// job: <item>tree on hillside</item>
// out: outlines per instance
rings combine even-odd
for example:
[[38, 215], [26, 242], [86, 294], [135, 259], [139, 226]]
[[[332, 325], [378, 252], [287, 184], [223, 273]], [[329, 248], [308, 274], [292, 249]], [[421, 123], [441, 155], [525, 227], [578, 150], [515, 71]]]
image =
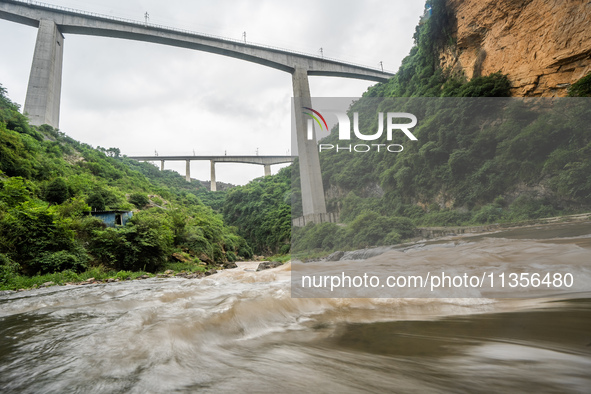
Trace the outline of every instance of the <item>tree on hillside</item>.
[[70, 198], [70, 192], [68, 187], [66, 183], [62, 177], [56, 178], [48, 185], [45, 196], [46, 201], [57, 204], [61, 204]]

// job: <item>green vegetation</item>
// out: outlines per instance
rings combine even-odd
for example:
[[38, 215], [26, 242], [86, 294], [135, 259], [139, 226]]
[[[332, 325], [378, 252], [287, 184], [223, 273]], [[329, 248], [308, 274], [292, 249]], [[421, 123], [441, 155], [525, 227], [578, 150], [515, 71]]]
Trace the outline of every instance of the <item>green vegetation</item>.
[[4, 283], [2, 289], [24, 289], [40, 287], [48, 282], [54, 285], [64, 285], [68, 283], [76, 283], [83, 282], [92, 278], [97, 281], [104, 281], [108, 279], [128, 280], [132, 280], [144, 275], [149, 276], [155, 276], [147, 272], [137, 271], [139, 272], [124, 271], [108, 270], [101, 266], [92, 268], [80, 273], [70, 270], [39, 275], [29, 276], [20, 274], [15, 271], [8, 271], [6, 265], [0, 267], [0, 282]]
[[258, 254], [287, 254], [290, 248], [291, 224], [291, 166], [280, 170], [278, 174], [256, 179], [244, 186], [231, 189], [226, 196], [223, 206], [223, 213], [225, 222], [237, 227], [239, 234], [245, 238]]
[[591, 72], [571, 86], [569, 89], [569, 96], [574, 97], [591, 97]]
[[399, 217], [388, 217], [372, 211], [364, 211], [346, 226], [332, 223], [315, 224], [311, 223], [302, 228], [294, 228], [292, 253], [308, 253], [315, 250], [329, 251], [340, 250], [354, 250], [379, 245], [390, 245], [400, 243], [402, 239], [413, 237], [415, 233], [415, 227], [410, 219]]
[[135, 192], [137, 193], [133, 193], [129, 196], [128, 201], [133, 204], [136, 208], [140, 209], [146, 206], [150, 201], [147, 195], [143, 193], [141, 193]]
[[426, 5], [432, 8], [432, 16], [424, 23], [419, 24], [414, 35], [415, 45], [408, 56], [403, 60], [400, 68], [394, 77], [388, 81], [371, 87], [363, 96], [368, 97], [509, 97], [510, 83], [506, 76], [499, 73], [495, 73], [487, 76], [479, 76], [468, 81], [463, 74], [455, 73], [451, 70], [442, 70], [439, 64], [440, 53], [447, 47], [456, 47], [452, 34], [453, 28], [452, 23], [453, 17], [445, 6], [445, 0], [428, 0]]
[[291, 260], [291, 256], [290, 254], [287, 254], [283, 255], [275, 255], [268, 258], [269, 261], [272, 262], [279, 262], [283, 264]]
[[[588, 125], [591, 115], [583, 102], [558, 103], [554, 109], [543, 110], [510, 98], [510, 81], [500, 72], [468, 79], [463, 74], [439, 68], [439, 55], [447, 47], [454, 47], [452, 19], [443, 0], [427, 1], [432, 8], [432, 18], [418, 26], [414, 37], [416, 45], [405, 59], [396, 75], [388, 81], [374, 85], [350, 108], [350, 112], [360, 112], [360, 129], [375, 129], [377, 118], [373, 98], [403, 98], [380, 107], [381, 113], [396, 109], [421, 114], [421, 122], [416, 133], [419, 141], [411, 143], [404, 139], [404, 153], [386, 155], [374, 152], [352, 155], [325, 150], [320, 156], [325, 189], [337, 190], [338, 196], [327, 201], [329, 212], [339, 212], [341, 224], [322, 224], [293, 229], [293, 253], [347, 249], [398, 243], [415, 235], [416, 226], [451, 226], [523, 221], [589, 209], [591, 199], [590, 136]], [[297, 162], [292, 166], [294, 173], [290, 208], [287, 173], [258, 180], [229, 192], [222, 208], [226, 222], [237, 227], [240, 234], [250, 242], [257, 253], [287, 252], [289, 207], [295, 218], [301, 215]], [[339, 143], [335, 130], [322, 142], [335, 145]], [[588, 78], [574, 85], [572, 91], [582, 92], [588, 84]], [[446, 100], [425, 102], [422, 97], [442, 97]], [[373, 143], [389, 143], [384, 138]]]
[[[328, 211], [339, 213], [343, 225], [321, 224], [294, 230], [292, 253], [308, 250], [352, 249], [361, 247], [397, 243], [413, 233], [399, 233], [389, 220], [409, 219], [416, 226], [457, 226], [519, 221], [589, 210], [591, 206], [591, 108], [582, 100], [558, 101], [551, 108], [532, 101], [497, 98], [510, 96], [510, 83], [505, 75], [496, 73], [467, 80], [463, 74], [439, 68], [439, 55], [446, 47], [454, 51], [452, 16], [447, 12], [444, 0], [431, 0], [426, 3], [432, 7], [432, 17], [418, 26], [414, 36], [416, 45], [405, 59], [396, 75], [388, 81], [371, 86], [360, 100], [352, 105], [349, 112], [359, 112], [359, 126], [361, 130], [375, 130], [377, 126], [377, 112], [410, 112], [420, 116], [421, 121], [413, 131], [419, 140], [411, 142], [403, 136], [397, 141], [387, 141], [385, 137], [370, 143], [379, 144], [401, 143], [405, 150], [398, 154], [385, 154], [374, 150], [363, 154], [352, 154], [330, 150], [320, 153], [324, 189], [336, 190], [338, 196], [327, 201]], [[589, 96], [591, 76], [587, 76], [572, 86], [570, 92], [572, 96]], [[338, 132], [334, 131], [321, 143], [339, 145]], [[377, 103], [383, 97], [396, 99]], [[294, 204], [294, 212], [302, 208]], [[445, 98], [425, 100], [424, 97]]]
[[[398, 141], [406, 147], [401, 154], [386, 154], [374, 151], [361, 154], [350, 154], [334, 151], [322, 152], [321, 159], [324, 185], [348, 192], [342, 197], [329, 201], [329, 208], [340, 208], [341, 220], [346, 223], [353, 221], [362, 211], [371, 210], [385, 216], [400, 216], [410, 218], [418, 225], [446, 225], [475, 224], [530, 219], [587, 209], [591, 200], [591, 162], [587, 159], [591, 148], [591, 133], [588, 125], [591, 113], [584, 100], [568, 100], [556, 102], [549, 108], [538, 108], [536, 101], [475, 99], [470, 100], [450, 98], [442, 101], [430, 100], [426, 105], [424, 99], [398, 100], [401, 106], [410, 112], [422, 111], [423, 122], [415, 129], [418, 141]], [[334, 132], [323, 143], [338, 144], [338, 136]], [[370, 192], [377, 189], [381, 192], [376, 195]], [[364, 104], [363, 99], [352, 107]], [[386, 144], [386, 139], [375, 142]]]
[[[251, 248], [235, 230], [225, 225], [221, 215], [202, 203], [197, 196], [205, 189], [196, 183], [191, 190], [182, 177], [169, 171], [160, 172], [149, 164], [136, 162], [121, 156], [117, 148], [94, 148], [76, 141], [49, 126], [33, 127], [6, 96], [4, 88], [0, 87], [0, 289], [14, 289], [51, 281], [59, 283], [92, 277], [105, 277], [118, 272], [155, 272], [166, 269], [171, 263], [182, 270], [204, 270], [200, 262], [214, 266], [252, 256]], [[102, 221], [89, 215], [92, 210], [114, 210], [137, 210], [126, 225], [108, 229]], [[186, 256], [184, 264], [174, 263], [172, 253]]]
[[[591, 207], [591, 109], [582, 98], [557, 102], [552, 107], [510, 99], [485, 99], [510, 96], [510, 81], [500, 72], [468, 79], [463, 74], [440, 68], [439, 57], [444, 48], [455, 50], [453, 19], [442, 0], [428, 0], [433, 15], [416, 27], [415, 45], [393, 78], [370, 88], [349, 110], [359, 113], [361, 130], [375, 129], [377, 123], [376, 104], [381, 112], [393, 110], [420, 114], [420, 124], [413, 130], [419, 141], [399, 140], [405, 147], [401, 154], [365, 153], [352, 156], [327, 150], [320, 155], [324, 186], [335, 197], [327, 201], [329, 212], [338, 212], [343, 223], [310, 225], [293, 230], [293, 253], [327, 251], [398, 243], [415, 235], [415, 226], [480, 224], [519, 221], [587, 210]], [[122, 157], [118, 148], [95, 148], [76, 141], [49, 126], [31, 127], [0, 85], [0, 289], [14, 289], [48, 282], [63, 283], [87, 278], [132, 277], [168, 269], [192, 272], [258, 254], [274, 255], [275, 262], [290, 259], [291, 219], [302, 215], [297, 164], [229, 191], [209, 192], [199, 183], [187, 183], [181, 175]], [[110, 229], [89, 214], [92, 210], [136, 210], [128, 225]], [[587, 97], [591, 96], [591, 73], [570, 87], [570, 96]], [[339, 144], [335, 130], [322, 143]], [[395, 101], [374, 104], [373, 99], [396, 97]], [[426, 103], [424, 97], [443, 98]], [[375, 144], [390, 143], [384, 138]]]

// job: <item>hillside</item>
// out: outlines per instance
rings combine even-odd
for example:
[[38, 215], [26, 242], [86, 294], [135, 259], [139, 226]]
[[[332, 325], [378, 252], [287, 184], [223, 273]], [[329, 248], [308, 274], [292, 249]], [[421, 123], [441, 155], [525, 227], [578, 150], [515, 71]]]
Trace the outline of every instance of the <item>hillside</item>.
[[[568, 43], [557, 37], [548, 56], [557, 56], [558, 51], [565, 56], [560, 64], [569, 64], [570, 71], [548, 63], [549, 68], [539, 71], [540, 63], [524, 61], [524, 48], [514, 46], [503, 52], [507, 59], [501, 60], [491, 46], [496, 42], [499, 46], [508, 37], [519, 37], [519, 42], [534, 48], [539, 35], [549, 38], [569, 33], [560, 30], [560, 24], [540, 22], [533, 38], [528, 25], [517, 23], [523, 18], [530, 20], [536, 3], [540, 13], [557, 3], [545, 1], [493, 2], [431, 0], [427, 2], [427, 12], [415, 30], [415, 45], [394, 77], [387, 82], [374, 85], [349, 110], [349, 116], [358, 111], [362, 129], [377, 129], [377, 110], [371, 103], [382, 98], [441, 98], [432, 100], [404, 99], [377, 108], [386, 113], [392, 108], [421, 114], [421, 122], [415, 130], [418, 141], [404, 144], [404, 153], [385, 154], [372, 151], [361, 154], [331, 151], [321, 152], [320, 157], [328, 210], [339, 214], [341, 221], [367, 234], [352, 241], [355, 234], [333, 224], [324, 224], [306, 229], [296, 229], [295, 244], [297, 250], [350, 248], [392, 243], [404, 238], [405, 227], [396, 228], [395, 224], [410, 219], [416, 225], [459, 225], [517, 221], [591, 210], [591, 108], [586, 98], [568, 98], [561, 101], [525, 101], [509, 97], [523, 94], [545, 96], [564, 95], [591, 96], [591, 80], [587, 50], [591, 42], [586, 25], [579, 16], [567, 19], [575, 24], [567, 29], [573, 35]], [[555, 70], [553, 78], [562, 81], [568, 79], [568, 88], [558, 92], [555, 87], [539, 83], [524, 90], [523, 76], [549, 72]], [[576, 1], [560, 12], [574, 15], [573, 7], [588, 13], [588, 6]], [[336, 127], [321, 143], [338, 145], [339, 139]], [[476, 65], [469, 55], [490, 51], [490, 57], [480, 56], [480, 63]], [[389, 144], [384, 135], [371, 143]], [[472, 28], [480, 35], [467, 33]], [[545, 76], [538, 81], [549, 81]]]
[[[398, 98], [397, 104], [381, 104], [383, 113], [394, 107], [422, 115], [416, 130], [418, 141], [404, 145], [404, 153], [386, 155], [370, 152], [354, 156], [329, 151], [319, 154], [329, 212], [338, 213], [342, 223], [294, 228], [293, 239], [296, 251], [346, 249], [397, 243], [414, 235], [416, 226], [480, 224], [517, 221], [591, 210], [591, 111], [585, 97], [553, 102], [512, 102], [514, 96], [591, 96], [588, 50], [590, 40], [581, 15], [588, 15], [588, 5], [575, 1], [556, 9], [555, 2], [536, 0], [512, 2], [428, 0], [426, 13], [415, 30], [415, 44], [394, 77], [370, 87], [348, 113], [359, 112], [363, 129], [376, 129], [376, 109], [367, 103], [380, 98]], [[222, 264], [254, 254], [283, 254], [290, 251], [290, 218], [301, 213], [298, 172], [288, 167], [275, 176], [259, 178], [246, 185], [211, 194], [200, 182], [187, 183], [181, 175], [122, 157], [117, 148], [95, 148], [75, 141], [49, 126], [31, 127], [2, 89], [0, 99], [0, 268], [0, 282], [16, 273], [31, 274], [69, 270], [77, 272], [98, 267], [117, 270], [161, 271], [180, 258], [193, 267]], [[136, 210], [132, 220], [124, 228], [110, 229], [87, 214], [92, 209]], [[572, 23], [567, 27], [559, 16], [537, 25], [535, 38], [530, 31], [537, 12], [561, 15]], [[335, 129], [322, 143], [339, 143]], [[512, 47], [504, 42], [513, 40], [520, 44]], [[427, 97], [443, 99], [439, 101], [419, 100]], [[526, 81], [537, 77], [535, 87]], [[387, 143], [384, 136], [374, 143]]]
[[[197, 196], [204, 195], [205, 189], [198, 182], [189, 184], [179, 175], [171, 171], [159, 171], [149, 163], [139, 163], [121, 156], [116, 148], [95, 148], [76, 141], [46, 125], [37, 128], [29, 125], [26, 118], [18, 112], [18, 106], [7, 98], [5, 90], [0, 85], [0, 286], [10, 287], [9, 282], [18, 274], [35, 275], [69, 270], [73, 274], [101, 266], [104, 270], [157, 272], [181, 260], [187, 269], [203, 270], [206, 264], [217, 266], [242, 258], [249, 258], [253, 254], [245, 240], [223, 222], [221, 215], [202, 203]], [[101, 220], [90, 215], [91, 210], [133, 210], [133, 216], [126, 226], [108, 229]], [[211, 205], [217, 204], [214, 197]]]

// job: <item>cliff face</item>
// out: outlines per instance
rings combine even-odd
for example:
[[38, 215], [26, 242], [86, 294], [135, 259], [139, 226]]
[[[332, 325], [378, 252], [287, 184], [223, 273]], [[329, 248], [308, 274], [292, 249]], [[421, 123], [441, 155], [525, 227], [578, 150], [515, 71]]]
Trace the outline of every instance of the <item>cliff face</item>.
[[447, 7], [456, 18], [451, 22], [454, 30], [452, 35], [457, 45], [450, 45], [441, 53], [440, 61], [443, 68], [451, 68], [455, 71], [463, 71], [468, 78], [500, 71], [504, 74], [508, 74], [512, 84], [512, 95], [517, 96], [565, 96], [569, 86], [591, 71], [591, 1], [587, 0], [447, 0]]

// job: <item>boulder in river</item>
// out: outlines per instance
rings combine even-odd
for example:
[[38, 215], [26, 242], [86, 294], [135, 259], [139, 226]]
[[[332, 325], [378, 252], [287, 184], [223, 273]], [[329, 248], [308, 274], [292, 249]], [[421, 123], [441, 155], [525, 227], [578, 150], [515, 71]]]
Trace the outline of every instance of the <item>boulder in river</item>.
[[326, 261], [338, 261], [342, 258], [345, 253], [346, 252], [340, 251], [338, 251], [334, 252], [326, 257]]
[[277, 262], [261, 262], [258, 266], [256, 270], [256, 271], [260, 271], [264, 270], [278, 267], [284, 264], [280, 262], [275, 261]]

